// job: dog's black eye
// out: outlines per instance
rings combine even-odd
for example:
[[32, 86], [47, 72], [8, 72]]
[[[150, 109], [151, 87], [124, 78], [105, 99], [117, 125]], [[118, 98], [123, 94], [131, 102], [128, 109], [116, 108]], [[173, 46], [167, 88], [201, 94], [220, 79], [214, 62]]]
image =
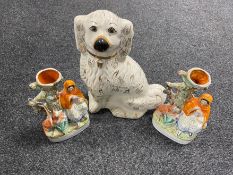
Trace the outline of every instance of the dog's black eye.
[[109, 33], [116, 33], [117, 31], [112, 27], [111, 26], [108, 30]]
[[91, 26], [89, 29], [94, 32], [98, 31], [97, 30], [97, 27], [95, 26]]

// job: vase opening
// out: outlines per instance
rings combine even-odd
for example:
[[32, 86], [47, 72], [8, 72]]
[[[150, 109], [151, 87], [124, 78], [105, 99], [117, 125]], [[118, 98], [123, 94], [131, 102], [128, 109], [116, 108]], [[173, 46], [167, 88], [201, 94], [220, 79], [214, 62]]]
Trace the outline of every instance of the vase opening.
[[42, 71], [38, 74], [38, 79], [41, 84], [48, 84], [55, 83], [60, 77], [60, 73], [54, 69], [46, 69]]
[[201, 70], [193, 70], [190, 74], [190, 79], [196, 84], [200, 85], [204, 85], [208, 83], [209, 83], [210, 79], [209, 80], [209, 76], [205, 71]]

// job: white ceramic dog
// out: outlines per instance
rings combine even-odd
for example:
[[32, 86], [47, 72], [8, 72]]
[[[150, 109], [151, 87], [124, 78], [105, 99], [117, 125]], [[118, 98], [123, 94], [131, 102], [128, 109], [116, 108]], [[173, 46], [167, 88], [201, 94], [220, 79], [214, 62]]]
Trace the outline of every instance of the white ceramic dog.
[[163, 86], [156, 84], [149, 85], [143, 71], [139, 65], [130, 57], [128, 55], [131, 49], [133, 34], [134, 36], [133, 25], [130, 21], [120, 18], [111, 12], [106, 10], [98, 10], [87, 15], [76, 16], [74, 20], [74, 28], [77, 47], [81, 51], [80, 66], [80, 74], [82, 79], [88, 87], [89, 105], [89, 110], [93, 113], [97, 112], [102, 108], [109, 108], [114, 116], [119, 117], [135, 119], [139, 118], [148, 110], [154, 108], [165, 101], [166, 96], [163, 92]]

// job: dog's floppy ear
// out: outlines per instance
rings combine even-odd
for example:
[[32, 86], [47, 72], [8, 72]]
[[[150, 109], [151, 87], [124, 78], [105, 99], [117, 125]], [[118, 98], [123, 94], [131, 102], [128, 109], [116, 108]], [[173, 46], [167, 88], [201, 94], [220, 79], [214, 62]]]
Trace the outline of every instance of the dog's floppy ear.
[[79, 15], [81, 16], [76, 16], [74, 19], [74, 27], [75, 37], [77, 49], [82, 53], [86, 53], [87, 49], [86, 48], [84, 36], [85, 36], [85, 29], [83, 25], [84, 24], [85, 16], [86, 15]]
[[122, 20], [122, 24], [121, 37], [119, 53], [118, 53], [121, 59], [126, 57], [130, 52], [132, 44], [132, 40], [134, 33], [133, 28], [133, 24], [129, 20], [123, 19]]

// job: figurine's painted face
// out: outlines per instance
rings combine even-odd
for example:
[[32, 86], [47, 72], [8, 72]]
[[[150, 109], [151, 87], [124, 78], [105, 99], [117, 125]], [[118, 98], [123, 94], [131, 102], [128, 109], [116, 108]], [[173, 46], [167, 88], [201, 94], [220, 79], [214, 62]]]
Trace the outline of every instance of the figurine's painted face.
[[[77, 16], [75, 19], [75, 30], [77, 45], [81, 52], [88, 52], [92, 55], [103, 58], [108, 58], [118, 54], [127, 55], [130, 50], [133, 34], [133, 26], [131, 22], [125, 19], [120, 18], [111, 12], [104, 10], [98, 10], [87, 15], [85, 16]], [[86, 47], [84, 49], [80, 47]]]
[[206, 100], [203, 99], [200, 101], [201, 105], [205, 106], [209, 105], [209, 102]]
[[69, 86], [67, 89], [68, 92], [72, 92], [74, 90], [74, 86]]

